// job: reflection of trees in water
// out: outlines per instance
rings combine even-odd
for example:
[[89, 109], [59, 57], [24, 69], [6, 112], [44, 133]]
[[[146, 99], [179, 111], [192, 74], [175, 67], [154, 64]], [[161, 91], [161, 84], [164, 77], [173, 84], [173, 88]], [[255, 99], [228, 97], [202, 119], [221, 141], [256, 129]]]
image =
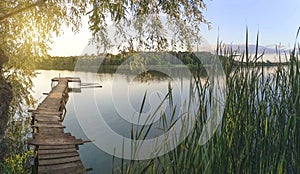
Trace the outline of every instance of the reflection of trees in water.
[[[170, 74], [168, 75], [159, 71], [151, 70], [141, 73], [134, 78], [134, 80], [140, 82], [157, 81], [170, 81], [174, 80], [171, 78], [178, 78], [180, 79], [185, 78], [190, 79], [191, 77], [184, 76], [184, 75], [185, 74], [181, 73], [180, 68], [176, 67], [178, 68], [173, 68], [169, 69]], [[207, 78], [206, 73], [204, 69], [199, 70], [195, 69], [193, 70], [191, 70], [191, 75], [192, 75], [196, 78]]]
[[161, 72], [157, 71], [156, 71], [150, 70], [152, 71], [147, 71], [143, 72], [135, 77], [134, 80], [135, 81], [141, 82], [142, 83], [146, 83], [150, 81], [160, 81], [173, 80], [169, 76]]

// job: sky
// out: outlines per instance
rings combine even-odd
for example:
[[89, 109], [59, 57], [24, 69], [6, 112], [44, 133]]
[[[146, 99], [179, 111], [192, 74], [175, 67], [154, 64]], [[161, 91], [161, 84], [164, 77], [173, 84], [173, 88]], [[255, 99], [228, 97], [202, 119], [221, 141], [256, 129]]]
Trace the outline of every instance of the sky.
[[[205, 2], [207, 6], [207, 10], [202, 13], [208, 21], [211, 22], [212, 29], [208, 30], [204, 24], [202, 27], [202, 35], [209, 45], [216, 45], [217, 37], [224, 43], [231, 44], [245, 44], [245, 39], [246, 27], [248, 27], [249, 33], [249, 44], [255, 44], [257, 31], [259, 34], [259, 44], [268, 47], [281, 44], [283, 46], [288, 47], [292, 47], [295, 41], [297, 31], [300, 26], [300, 0], [219, 0], [207, 0]], [[88, 40], [91, 38], [91, 34], [88, 29], [87, 18], [84, 18], [83, 23], [83, 27], [79, 33], [75, 34], [68, 28], [63, 28], [64, 34], [59, 37], [54, 38], [51, 51], [49, 51], [50, 55], [56, 56], [61, 55], [59, 56], [81, 55], [88, 44]]]

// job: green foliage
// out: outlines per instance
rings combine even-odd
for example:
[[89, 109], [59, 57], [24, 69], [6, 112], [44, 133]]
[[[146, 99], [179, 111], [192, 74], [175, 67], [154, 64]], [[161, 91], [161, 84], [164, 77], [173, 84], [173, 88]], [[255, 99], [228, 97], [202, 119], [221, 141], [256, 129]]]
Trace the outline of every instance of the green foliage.
[[[205, 9], [205, 4], [201, 1], [183, 1], [181, 0], [169, 2], [170, 1], [137, 1], [133, 0], [125, 1], [94, 0], [84, 1], [73, 1], [71, 2], [63, 0], [55, 1], [50, 0], [42, 1], [12, 0], [14, 1], [1, 1], [0, 4], [0, 48], [9, 59], [9, 62], [4, 66], [2, 74], [8, 82], [12, 83], [14, 96], [12, 107], [13, 111], [20, 111], [20, 107], [21, 103], [32, 104], [33, 100], [29, 93], [32, 86], [30, 77], [34, 76], [34, 66], [36, 61], [47, 56], [48, 46], [53, 35], [59, 35], [61, 32], [61, 26], [65, 25], [73, 27], [74, 32], [78, 30], [81, 24], [81, 17], [87, 13], [90, 18], [90, 28], [93, 33], [94, 39], [106, 46], [110, 45], [109, 37], [106, 32], [106, 28], [109, 18], [113, 21], [113, 25], [118, 28], [116, 37], [124, 39], [121, 43], [134, 40], [127, 36], [123, 26], [133, 25], [140, 35], [136, 38], [141, 43], [138, 47], [142, 47], [150, 43], [157, 43], [157, 46], [160, 50], [166, 46], [166, 37], [161, 32], [162, 28], [160, 14], [166, 14], [169, 21], [180, 20], [186, 23], [177, 23], [170, 27], [176, 30], [176, 35], [182, 45], [190, 45], [190, 36], [185, 33], [191, 33], [196, 36], [200, 30], [200, 22], [208, 23], [202, 16], [201, 10]], [[142, 22], [146, 16], [140, 15], [151, 15], [147, 17], [152, 25], [148, 23]], [[125, 19], [125, 23], [121, 23], [121, 19]], [[92, 11], [86, 11], [92, 7]]]
[[[30, 173], [29, 166], [29, 160], [32, 155], [32, 151], [27, 151], [22, 154], [16, 154], [13, 156], [9, 156], [11, 157], [6, 158], [5, 163], [3, 164], [0, 163], [0, 173], [5, 174], [10, 174], [14, 173], [21, 174], [26, 174]], [[24, 167], [26, 166], [27, 168]]]
[[[8, 118], [9, 122], [2, 125], [8, 125], [8, 129], [1, 127], [2, 130], [6, 130], [6, 136], [2, 139], [3, 135], [1, 135], [0, 143], [1, 147], [0, 152], [0, 162], [4, 158], [9, 159], [9, 165], [13, 165], [13, 157], [19, 157], [13, 155], [23, 152], [26, 142], [24, 139], [26, 134], [24, 132], [28, 125], [27, 119], [30, 118], [24, 112], [28, 107], [33, 106], [34, 100], [30, 94], [33, 85], [31, 79], [34, 75], [35, 66], [35, 62], [47, 56], [48, 47], [52, 36], [62, 34], [61, 26], [66, 25], [73, 27], [74, 32], [80, 27], [81, 18], [84, 13], [86, 6], [85, 1], [73, 1], [71, 4], [63, 0], [57, 1], [12, 0], [8, 1], [0, 1], [0, 43], [1, 61], [0, 80], [11, 85], [13, 97], [10, 107], [9, 115], [2, 115], [0, 116]], [[14, 122], [20, 122], [25, 123], [17, 127]], [[4, 61], [4, 65], [2, 65], [2, 58], [8, 59], [8, 62]]]
[[28, 151], [27, 139], [28, 135], [31, 131], [30, 127], [29, 126], [30, 121], [31, 121], [29, 116], [27, 115], [22, 116], [24, 117], [15, 118], [11, 121], [9, 121], [8, 126], [5, 137], [1, 140], [0, 146], [1, 150], [0, 155], [1, 156], [0, 163], [2, 162], [5, 167], [1, 170], [7, 169], [5, 170], [11, 171], [7, 173], [20, 173], [18, 172], [24, 171], [25, 173], [29, 173], [28, 171], [29, 169], [28, 158], [32, 153], [30, 150]]
[[31, 78], [34, 74], [34, 62], [47, 55], [48, 45], [53, 34], [59, 35], [61, 32], [60, 27], [65, 24], [73, 26], [74, 30], [78, 29], [81, 21], [80, 19], [86, 6], [85, 4], [79, 1], [71, 3], [75, 6], [74, 7], [64, 1], [31, 1], [20, 0], [16, 1], [0, 1], [0, 7], [1, 11], [0, 16], [1, 21], [0, 26], [0, 48], [9, 59], [8, 63], [3, 68], [2, 76], [12, 85], [14, 96], [12, 106], [12, 114], [16, 111], [21, 111], [21, 105], [24, 104], [28, 105], [33, 103], [33, 99], [30, 95], [30, 91], [32, 86]]
[[[192, 44], [198, 43], [200, 40], [200, 25], [204, 23], [210, 26], [208, 21], [202, 16], [202, 11], [206, 9], [205, 3], [202, 1], [194, 1], [176, 0], [172, 1], [162, 0], [158, 1], [154, 0], [118, 0], [114, 1], [106, 0], [92, 0], [89, 2], [93, 4], [93, 9], [89, 12], [88, 12], [90, 20], [90, 28], [93, 33], [95, 42], [105, 49], [108, 49], [115, 45], [121, 52], [128, 52], [146, 50], [159, 51], [164, 50], [165, 52], [167, 48], [183, 48], [189, 50], [192, 48]], [[108, 31], [112, 32], [112, 27], [117, 30], [111, 35], [107, 35]], [[172, 32], [173, 36], [168, 38], [168, 32]], [[163, 15], [167, 19], [161, 19]]]

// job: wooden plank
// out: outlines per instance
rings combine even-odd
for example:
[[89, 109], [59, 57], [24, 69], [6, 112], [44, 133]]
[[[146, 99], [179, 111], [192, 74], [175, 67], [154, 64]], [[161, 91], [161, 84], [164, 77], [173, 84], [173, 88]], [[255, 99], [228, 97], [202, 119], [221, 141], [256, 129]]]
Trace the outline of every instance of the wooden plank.
[[63, 149], [67, 149], [74, 148], [74, 145], [55, 145], [51, 146], [39, 146], [39, 150], [48, 150]]
[[81, 82], [80, 78], [78, 77], [67, 77], [59, 78], [61, 77], [56, 77], [51, 80], [54, 82], [62, 80], [67, 80], [69, 82]]
[[80, 160], [79, 156], [74, 156], [72, 157], [61, 158], [53, 159], [49, 159], [43, 160], [45, 159], [39, 159], [39, 166], [45, 165], [49, 165], [62, 164], [73, 162], [80, 161]]
[[53, 154], [39, 154], [38, 158], [39, 160], [54, 159], [62, 158], [71, 157], [79, 156], [78, 152], [74, 152], [76, 151], [72, 152], [61, 153]]
[[40, 110], [36, 110], [32, 112], [35, 114], [39, 114], [52, 115], [62, 115], [63, 112], [61, 111], [46, 111]]
[[81, 162], [71, 162], [73, 163], [61, 164], [54, 165], [48, 166], [39, 166], [38, 171], [38, 173], [43, 174], [45, 173], [50, 174], [73, 173], [79, 173], [83, 174], [87, 172], [83, 169], [83, 166]]
[[54, 135], [47, 135], [36, 133], [38, 134], [35, 134], [34, 138], [47, 139], [52, 138], [50, 137], [59, 138], [69, 138], [70, 137], [75, 139], [75, 137], [70, 134], [72, 133], [66, 133]]
[[80, 166], [71, 167], [67, 168], [59, 169], [54, 170], [54, 169], [44, 171], [44, 170], [39, 171], [39, 174], [59, 174], [57, 173], [62, 174], [86, 174], [86, 172], [82, 165]]
[[54, 115], [62, 115], [62, 112], [60, 113], [57, 112], [60, 110], [61, 106], [61, 101], [50, 101], [46, 103], [48, 104], [43, 106], [42, 106], [40, 110], [40, 113], [55, 112], [50, 114]]
[[66, 126], [59, 124], [51, 124], [41, 123], [37, 123], [33, 125], [32, 126], [32, 127], [47, 128], [65, 128]]
[[51, 113], [52, 115], [54, 114], [56, 115], [60, 114], [61, 116], [61, 113], [55, 114], [60, 110], [61, 104], [61, 99], [48, 99], [50, 100], [46, 102], [40, 107], [39, 112], [42, 113], [50, 112], [54, 112], [53, 114]]
[[[63, 142], [68, 142], [66, 141], [73, 142], [74, 142], [78, 140], [83, 141], [80, 139], [76, 139], [76, 137], [67, 135], [63, 133], [60, 132], [56, 133], [52, 133], [52, 135], [49, 131], [50, 134], [38, 133], [34, 134], [34, 139], [32, 141], [40, 142], [38, 141], [44, 142], [51, 142], [50, 145], [51, 144], [55, 144], [55, 143], [56, 142], [58, 143]], [[56, 141], [55, 142], [53, 142], [50, 141]], [[56, 144], [58, 145], [60, 145], [61, 144]]]
[[80, 145], [86, 143], [80, 139], [53, 139], [55, 138], [47, 139], [40, 139], [34, 138], [33, 140], [29, 141], [29, 144], [32, 145], [40, 145], [38, 146], [47, 145], [45, 146], [54, 145]]
[[62, 116], [60, 115], [53, 115], [39, 114], [35, 114], [31, 117], [51, 117], [52, 119], [52, 117], [56, 118], [60, 118]]
[[60, 122], [60, 118], [58, 117], [59, 118], [53, 117], [35, 117], [35, 120], [42, 122]]
[[35, 124], [37, 123], [41, 123], [54, 124], [58, 124], [62, 122], [60, 120], [56, 120], [54, 121], [43, 119], [45, 120], [41, 120], [37, 121], [36, 119]]
[[49, 119], [44, 119], [40, 118], [42, 119], [36, 119], [34, 123], [35, 124], [39, 123], [52, 124], [57, 124], [61, 123], [61, 120], [57, 120], [51, 119], [53, 120]]
[[[63, 97], [63, 93], [61, 92], [52, 92], [50, 93], [49, 94], [47, 100], [52, 101], [49, 99], [62, 99]], [[59, 102], [55, 100], [54, 102]]]
[[42, 155], [45, 154], [57, 154], [62, 153], [73, 152], [77, 152], [77, 150], [75, 146], [71, 147], [73, 148], [63, 149], [49, 149], [45, 150], [39, 149], [38, 152], [39, 156], [41, 153]]
[[33, 117], [36, 119], [40, 119], [40, 120], [45, 119], [49, 118], [48, 119], [56, 120], [60, 120], [61, 117], [59, 116], [39, 116], [41, 115]]
[[63, 122], [58, 118], [46, 118], [48, 117], [43, 118], [39, 117], [40, 118], [34, 119], [34, 124], [31, 125], [40, 124], [60, 124]]
[[56, 125], [64, 126], [61, 121], [57, 120], [58, 119], [60, 118], [53, 117], [51, 118], [50, 116], [50, 119], [48, 117], [39, 117], [37, 118], [40, 120], [47, 120], [47, 119], [48, 118], [48, 120], [53, 120], [56, 122], [48, 123], [40, 122], [37, 120], [36, 119], [33, 125], [32, 123], [32, 126], [37, 125], [39, 125], [41, 127], [48, 127], [48, 126], [49, 124], [50, 126], [49, 127], [52, 127], [51, 125]]

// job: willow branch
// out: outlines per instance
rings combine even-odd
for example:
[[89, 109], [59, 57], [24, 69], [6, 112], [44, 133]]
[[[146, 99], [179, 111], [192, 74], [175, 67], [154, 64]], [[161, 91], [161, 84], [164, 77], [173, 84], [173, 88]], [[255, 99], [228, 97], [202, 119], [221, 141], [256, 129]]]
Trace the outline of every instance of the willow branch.
[[27, 10], [36, 6], [39, 5], [40, 2], [37, 2], [35, 3], [22, 8], [16, 10], [12, 12], [7, 14], [0, 17], [0, 21], [2, 21], [12, 16]]

